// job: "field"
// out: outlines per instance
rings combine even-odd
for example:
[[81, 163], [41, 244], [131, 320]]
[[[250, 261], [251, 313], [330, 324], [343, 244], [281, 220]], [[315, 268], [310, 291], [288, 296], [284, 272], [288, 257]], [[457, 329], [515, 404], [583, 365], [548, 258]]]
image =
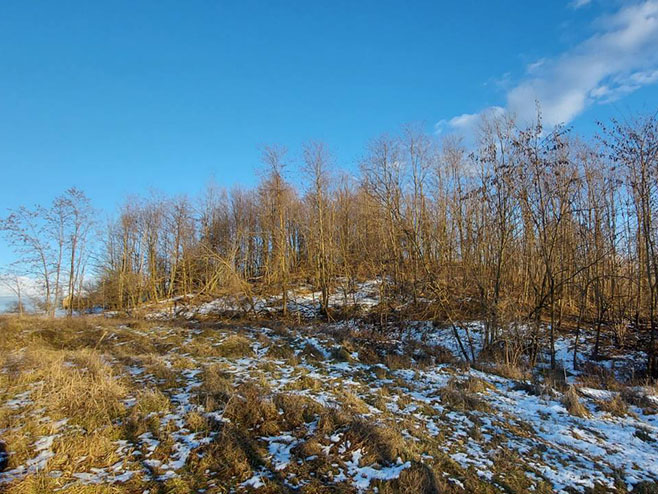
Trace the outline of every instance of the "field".
[[460, 362], [449, 348], [449, 335], [438, 329], [430, 336], [409, 331], [383, 337], [354, 322], [327, 324], [238, 323], [128, 320], [93, 317], [56, 320], [6, 317], [0, 320], [0, 437], [2, 441], [0, 488], [8, 493], [223, 492], [458, 492], [658, 492], [658, 399], [655, 388], [620, 383], [611, 373], [528, 372], [487, 364], [470, 366]]

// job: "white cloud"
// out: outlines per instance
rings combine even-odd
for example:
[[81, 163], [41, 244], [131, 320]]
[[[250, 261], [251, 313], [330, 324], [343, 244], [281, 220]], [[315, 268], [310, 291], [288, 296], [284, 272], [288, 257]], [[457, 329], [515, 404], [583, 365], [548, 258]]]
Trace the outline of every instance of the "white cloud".
[[[26, 297], [32, 297], [37, 296], [40, 292], [39, 282], [27, 276], [18, 276], [21, 290]], [[12, 297], [16, 296], [13, 290], [15, 286], [14, 280], [10, 277], [2, 277], [0, 280], [0, 297]]]
[[505, 113], [505, 109], [498, 106], [492, 106], [479, 113], [471, 114], [467, 113], [454, 117], [446, 122], [451, 128], [466, 134], [471, 134], [476, 131], [483, 117], [491, 117], [500, 116]]
[[[536, 101], [541, 105], [544, 123], [550, 126], [569, 122], [593, 104], [611, 102], [644, 86], [658, 82], [658, 0], [648, 0], [625, 6], [613, 14], [595, 20], [596, 33], [570, 50], [555, 58], [543, 59], [529, 65], [525, 76], [506, 93], [506, 110], [516, 115], [521, 123], [531, 122], [536, 117]], [[471, 114], [464, 114], [446, 121], [451, 128], [458, 131], [474, 126], [482, 112]], [[499, 107], [493, 107], [484, 111], [499, 111]]]
[[578, 9], [588, 5], [591, 3], [591, 0], [574, 0], [570, 3], [570, 7], [574, 9]]

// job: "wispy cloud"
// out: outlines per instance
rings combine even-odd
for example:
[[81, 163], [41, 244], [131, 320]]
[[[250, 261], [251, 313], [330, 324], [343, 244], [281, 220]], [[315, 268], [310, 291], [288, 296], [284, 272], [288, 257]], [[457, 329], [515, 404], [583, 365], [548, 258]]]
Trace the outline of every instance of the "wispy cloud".
[[[609, 103], [644, 86], [658, 82], [658, 0], [647, 0], [642, 2], [624, 6], [614, 13], [597, 19], [594, 23], [596, 33], [573, 48], [554, 58], [542, 59], [529, 65], [523, 78], [507, 91], [505, 110], [516, 115], [521, 122], [529, 122], [535, 117], [536, 109], [535, 102], [540, 102], [544, 121], [548, 125], [568, 123], [590, 106], [599, 103]], [[477, 113], [460, 115], [443, 122], [443, 126], [458, 130], [472, 128], [484, 112], [501, 112], [500, 107], [493, 107]]]
[[576, 9], [578, 9], [586, 6], [590, 4], [592, 0], [574, 0], [569, 4], [571, 8]]

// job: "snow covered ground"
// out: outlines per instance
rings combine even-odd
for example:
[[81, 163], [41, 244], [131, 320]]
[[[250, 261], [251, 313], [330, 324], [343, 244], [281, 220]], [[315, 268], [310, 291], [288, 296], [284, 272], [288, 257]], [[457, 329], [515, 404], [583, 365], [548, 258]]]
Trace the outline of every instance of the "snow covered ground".
[[[448, 361], [437, 346], [445, 346], [458, 356], [451, 330], [425, 328], [424, 345], [416, 344], [417, 328], [388, 341], [371, 344], [360, 337], [356, 323], [301, 327], [247, 327], [197, 324], [125, 325], [99, 320], [103, 325], [87, 330], [85, 342], [59, 335], [67, 344], [53, 356], [47, 373], [21, 348], [6, 356], [0, 374], [4, 387], [0, 394], [0, 438], [6, 445], [8, 464], [0, 474], [0, 485], [19, 492], [33, 476], [43, 476], [49, 487], [73, 491], [79, 485], [114, 485], [129, 492], [175, 492], [259, 492], [293, 492], [313, 488], [315, 492], [369, 492], [386, 488], [399, 492], [411, 492], [430, 481], [441, 492], [585, 492], [623, 492], [658, 481], [658, 397], [654, 388], [597, 389], [579, 382], [577, 373], [569, 376], [583, 408], [576, 415], [570, 408], [567, 389], [554, 389], [529, 378], [513, 379]], [[75, 415], [63, 417], [64, 403], [56, 406], [46, 399], [53, 372], [101, 384], [101, 374], [122, 385], [116, 411], [81, 431], [82, 423]], [[73, 446], [84, 435], [96, 435], [98, 444], [107, 444], [104, 453], [86, 453]], [[94, 361], [86, 353], [98, 352], [98, 363]], [[477, 340], [478, 328], [475, 323], [470, 329]]]
[[[198, 303], [195, 293], [184, 296], [180, 296], [146, 306], [147, 310], [146, 317], [152, 320], [167, 320], [176, 317], [181, 317], [189, 319], [235, 313], [256, 315], [275, 314], [282, 310], [282, 294], [267, 296], [255, 296], [249, 298], [243, 295], [228, 295], [205, 302]], [[381, 283], [378, 279], [357, 283], [350, 287], [346, 281], [344, 288], [339, 287], [329, 295], [329, 307], [336, 309], [348, 306], [356, 307], [366, 311], [380, 303], [380, 291]], [[289, 290], [287, 308], [290, 313], [297, 314], [302, 318], [311, 319], [320, 316], [320, 307], [321, 292], [313, 291], [310, 286], [299, 286], [293, 290]]]

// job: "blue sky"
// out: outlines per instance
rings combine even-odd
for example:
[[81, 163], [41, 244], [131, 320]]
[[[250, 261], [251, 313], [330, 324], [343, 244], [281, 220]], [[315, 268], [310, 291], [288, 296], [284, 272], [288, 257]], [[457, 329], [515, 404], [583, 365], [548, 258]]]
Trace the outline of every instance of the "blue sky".
[[[171, 194], [197, 194], [212, 175], [221, 185], [256, 183], [260, 146], [273, 142], [289, 146], [293, 160], [302, 142], [316, 138], [329, 143], [341, 168], [354, 168], [367, 140], [409, 122], [422, 122], [433, 132], [468, 132], [482, 111], [512, 111], [525, 118], [534, 110], [534, 97], [541, 99], [548, 122], [566, 121], [585, 134], [594, 131], [593, 121], [638, 110], [656, 110], [658, 98], [658, 0], [622, 2], [612, 0], [455, 2], [334, 1], [330, 2], [180, 1], [95, 2], [4, 0], [0, 6], [0, 214], [17, 205], [49, 202], [56, 194], [73, 185], [85, 190], [96, 206], [110, 212], [129, 194], [142, 194], [153, 188]], [[8, 248], [0, 244], [0, 265]]]

